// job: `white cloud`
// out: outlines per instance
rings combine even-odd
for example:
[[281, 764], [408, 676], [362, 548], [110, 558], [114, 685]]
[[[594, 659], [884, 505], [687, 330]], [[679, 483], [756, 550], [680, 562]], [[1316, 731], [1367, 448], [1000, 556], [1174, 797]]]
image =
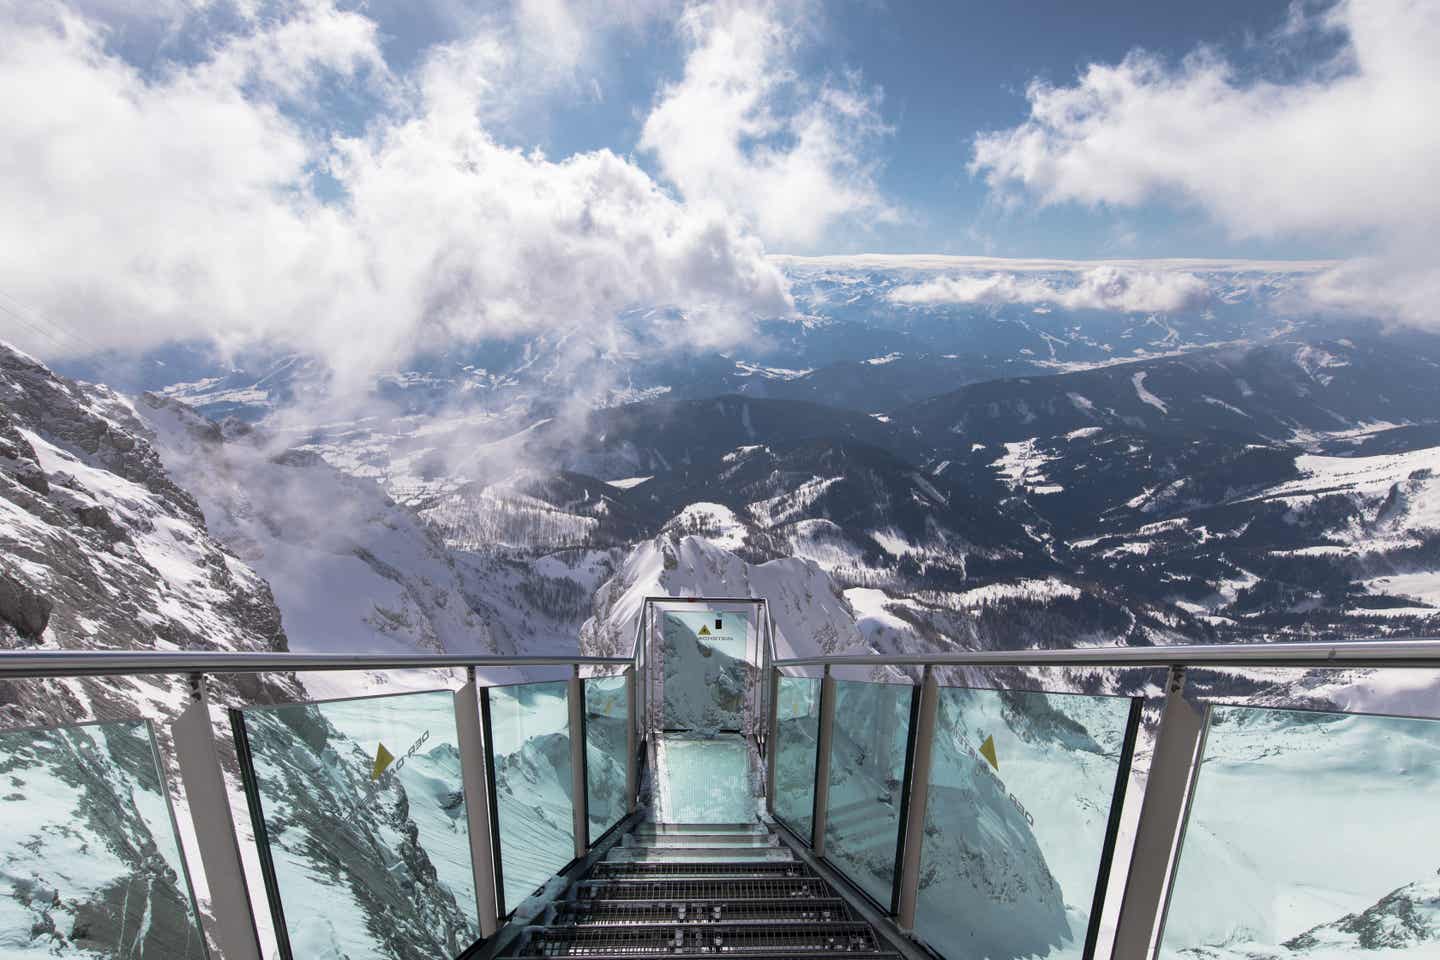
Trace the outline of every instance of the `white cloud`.
[[1073, 283], [1058, 284], [1045, 277], [1028, 277], [1011, 273], [976, 274], [945, 276], [893, 288], [886, 297], [892, 302], [907, 305], [958, 304], [1050, 304], [1069, 309], [1084, 309], [1142, 313], [1173, 312], [1197, 305], [1209, 296], [1208, 284], [1192, 273], [1180, 271], [1140, 271], [1105, 265], [1079, 272]]
[[514, 21], [519, 42], [525, 49], [527, 61], [542, 61], [544, 70], [555, 79], [574, 80], [576, 71], [592, 60], [598, 40], [613, 28], [637, 29], [652, 21], [674, 16], [681, 7], [678, 0], [513, 0]]
[[803, 31], [773, 4], [695, 3], [681, 17], [681, 30], [690, 47], [682, 78], [663, 89], [645, 122], [640, 147], [654, 154], [665, 177], [676, 185], [688, 202], [714, 204], [742, 212], [768, 244], [809, 248], [821, 242], [827, 229], [848, 218], [863, 223], [896, 218], [876, 185], [872, 144], [888, 132], [879, 115], [879, 91], [864, 88], [856, 75], [818, 85], [801, 81], [793, 61]]
[[1215, 51], [1199, 50], [1176, 67], [1138, 51], [1117, 65], [1090, 65], [1072, 86], [1031, 85], [1029, 118], [1014, 129], [977, 136], [972, 167], [1001, 196], [1017, 188], [1045, 204], [1069, 202], [1130, 206], [1164, 199], [1200, 208], [1241, 238], [1298, 237], [1372, 249], [1377, 259], [1330, 274], [1313, 287], [1316, 302], [1434, 321], [1411, 292], [1417, 279], [1434, 289], [1433, 269], [1410, 261], [1414, 250], [1432, 242], [1440, 219], [1440, 61], [1440, 4], [1427, 0], [1342, 0], [1319, 13], [1300, 6], [1273, 48], [1283, 56], [1299, 55], [1322, 34], [1342, 40], [1340, 53], [1293, 82], [1249, 80]]
[[[731, 344], [747, 333], [751, 316], [790, 310], [786, 281], [764, 257], [761, 241], [722, 208], [678, 202], [630, 161], [603, 150], [555, 160], [498, 143], [478, 119], [509, 68], [507, 44], [488, 34], [437, 49], [411, 81], [390, 83], [371, 23], [362, 16], [312, 1], [288, 18], [265, 20], [219, 44], [208, 58], [148, 76], [104, 50], [101, 33], [65, 8], [52, 6], [53, 17], [0, 20], [0, 123], [6, 131], [0, 165], [0, 289], [93, 347], [142, 348], [176, 338], [211, 338], [232, 346], [265, 341], [326, 357], [338, 376], [357, 385], [424, 345], [611, 321], [616, 312], [634, 304], [678, 306], [687, 319], [661, 333], [703, 345]], [[284, 105], [323, 84], [353, 87], [379, 82], [397, 103], [358, 137], [331, 136], [289, 116]], [[326, 171], [344, 194], [343, 202], [322, 202], [312, 176]]]

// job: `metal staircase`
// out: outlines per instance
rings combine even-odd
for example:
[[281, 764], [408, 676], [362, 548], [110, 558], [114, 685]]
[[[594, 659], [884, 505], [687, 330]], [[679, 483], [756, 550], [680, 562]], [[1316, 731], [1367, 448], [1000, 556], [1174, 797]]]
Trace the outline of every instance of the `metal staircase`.
[[609, 958], [647, 956], [696, 957], [736, 956], [754, 960], [789, 958], [899, 958], [884, 938], [829, 885], [762, 824], [639, 824], [518, 938], [508, 956]]

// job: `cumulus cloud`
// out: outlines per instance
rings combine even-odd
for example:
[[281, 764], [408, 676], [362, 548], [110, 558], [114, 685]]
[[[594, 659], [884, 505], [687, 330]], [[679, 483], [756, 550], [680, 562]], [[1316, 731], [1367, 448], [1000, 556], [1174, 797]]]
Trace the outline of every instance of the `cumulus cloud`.
[[[765, 258], [761, 240], [724, 207], [677, 200], [632, 162], [604, 149], [557, 159], [503, 144], [482, 124], [487, 98], [504, 86], [513, 53], [503, 37], [484, 33], [440, 47], [403, 83], [388, 75], [372, 20], [313, 0], [219, 41], [204, 57], [144, 73], [106, 49], [104, 31], [63, 4], [48, 6], [42, 16], [0, 5], [0, 120], [7, 144], [0, 156], [0, 290], [62, 326], [66, 341], [90, 348], [142, 348], [179, 338], [286, 345], [328, 359], [340, 383], [361, 384], [421, 347], [591, 323], [601, 325], [632, 304], [671, 305], [683, 320], [660, 331], [670, 339], [717, 347], [745, 336], [752, 316], [790, 311], [787, 283]], [[389, 108], [357, 136], [340, 136], [292, 110], [292, 103], [336, 86], [383, 97]]]
[[776, 5], [717, 2], [690, 5], [679, 22], [689, 49], [682, 78], [662, 90], [644, 124], [640, 147], [654, 154], [663, 175], [678, 188], [688, 202], [718, 205], [741, 212], [768, 244], [786, 247], [814, 247], [832, 225], [848, 219], [864, 223], [895, 219], [896, 213], [885, 202], [875, 181], [874, 144], [888, 133], [879, 113], [880, 92], [865, 87], [856, 74], [821, 83], [802, 82], [793, 61], [804, 30]]
[[1143, 313], [1172, 312], [1192, 307], [1209, 297], [1208, 284], [1192, 273], [1177, 271], [1142, 271], [1100, 266], [1078, 273], [1073, 284], [1061, 284], [1044, 277], [1026, 277], [1011, 273], [945, 276], [918, 283], [898, 286], [886, 295], [891, 302], [907, 305], [967, 304], [1047, 304], [1067, 308]]
[[1297, 5], [1285, 29], [1269, 48], [1279, 56], [1303, 55], [1321, 37], [1339, 41], [1339, 52], [1300, 77], [1283, 81], [1249, 78], [1214, 50], [1198, 50], [1176, 66], [1137, 51], [1117, 65], [1092, 64], [1068, 87], [1034, 83], [1028, 90], [1030, 117], [1015, 128], [977, 136], [972, 167], [1001, 196], [1027, 195], [1041, 202], [1128, 206], [1166, 199], [1199, 208], [1241, 238], [1295, 237], [1369, 247], [1375, 257], [1317, 279], [1312, 289], [1316, 303], [1382, 312], [1416, 321], [1433, 319], [1428, 300], [1413, 295], [1417, 281], [1433, 291], [1437, 275], [1415, 255], [1440, 224], [1440, 121], [1432, 105], [1440, 101], [1440, 5], [1428, 0], [1341, 0], [1322, 9]]

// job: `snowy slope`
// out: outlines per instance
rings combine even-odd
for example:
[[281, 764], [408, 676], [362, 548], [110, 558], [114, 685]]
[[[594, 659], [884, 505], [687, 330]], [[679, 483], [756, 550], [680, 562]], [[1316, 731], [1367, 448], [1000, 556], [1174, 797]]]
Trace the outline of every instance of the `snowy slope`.
[[264, 433], [236, 427], [227, 432], [179, 403], [146, 395], [140, 408], [158, 436], [158, 445], [168, 467], [196, 496], [214, 532], [273, 584], [294, 649], [369, 652], [430, 650], [438, 652], [514, 652], [507, 638], [494, 632], [482, 606], [474, 600], [465, 575], [441, 540], [409, 510], [392, 502], [374, 482], [343, 474], [315, 455], [276, 448]]
[[1207, 958], [1276, 957], [1433, 956], [1438, 936], [1434, 875], [1440, 861], [1423, 825], [1431, 819], [1440, 787], [1440, 721], [1348, 716], [1335, 714], [1216, 708], [1181, 856], [1164, 941], [1164, 957], [1188, 956], [1187, 949]]
[[[154, 437], [129, 403], [107, 389], [66, 381], [35, 361], [0, 344], [0, 647], [35, 646], [76, 649], [155, 649], [284, 650], [287, 642], [269, 584], [209, 530], [198, 504], [167, 471], [153, 444]], [[114, 683], [84, 679], [22, 686], [13, 702], [0, 707], [7, 719], [51, 722], [66, 717], [157, 715], [189, 702], [183, 681], [141, 677], [119, 689]]]

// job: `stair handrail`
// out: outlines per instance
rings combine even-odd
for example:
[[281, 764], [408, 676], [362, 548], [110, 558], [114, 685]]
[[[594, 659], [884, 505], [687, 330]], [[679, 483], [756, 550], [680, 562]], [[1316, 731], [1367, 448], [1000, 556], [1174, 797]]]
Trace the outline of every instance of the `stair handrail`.
[[[775, 686], [786, 672], [806, 668], [824, 668], [818, 723], [823, 743], [828, 722], [833, 722], [835, 696], [825, 694], [836, 667], [918, 667], [921, 712], [912, 711], [908, 743], [916, 764], [907, 763], [902, 796], [907, 798], [899, 826], [900, 844], [893, 887], [892, 914], [902, 932], [913, 932], [922, 843], [908, 832], [910, 817], [924, 818], [924, 798], [913, 793], [912, 787], [929, 783], [930, 742], [918, 742], [924, 729], [933, 740], [937, 668], [1116, 668], [1165, 670], [1164, 703], [1126, 875], [1112, 957], [1116, 960], [1154, 960], [1158, 950], [1208, 723], [1208, 714], [1200, 698], [1186, 691], [1188, 672], [1205, 668], [1380, 669], [1440, 669], [1440, 637], [1420, 636], [1366, 640], [1138, 646], [1108, 645], [1070, 649], [975, 650], [906, 654], [873, 651], [774, 659], [768, 680]], [[820, 781], [824, 767], [817, 743], [814, 832], [810, 838], [797, 837], [823, 859], [824, 790]], [[1084, 955], [1093, 956], [1099, 911], [1096, 907]], [[766, 804], [774, 815], [774, 766], [771, 762]], [[1100, 876], [1109, 876], [1113, 846], [1108, 839]], [[1137, 702], [1127, 739], [1130, 744], [1141, 719]], [[770, 729], [777, 732], [776, 696], [770, 700]], [[1106, 891], [1097, 883], [1097, 906]], [[780, 750], [778, 741], [769, 748], [772, 756]]]

